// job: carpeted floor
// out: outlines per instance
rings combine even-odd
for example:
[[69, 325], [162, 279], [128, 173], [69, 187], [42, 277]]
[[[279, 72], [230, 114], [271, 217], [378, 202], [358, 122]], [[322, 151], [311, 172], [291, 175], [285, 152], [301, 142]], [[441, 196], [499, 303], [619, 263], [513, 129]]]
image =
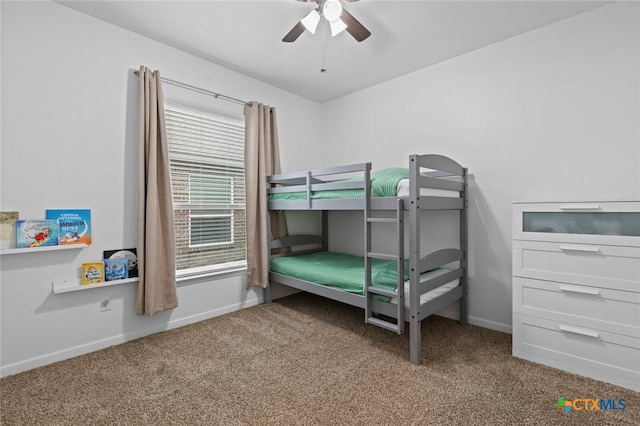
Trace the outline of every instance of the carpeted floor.
[[[401, 336], [363, 323], [362, 310], [307, 294], [297, 294], [268, 305], [261, 305], [1, 379], [1, 425], [308, 425], [425, 425], [429, 424], [486, 425], [566, 424], [585, 425], [640, 425], [640, 393], [560, 371], [511, 357], [511, 335], [471, 326], [461, 327], [454, 321], [434, 316], [423, 322], [423, 366], [408, 363], [408, 333]], [[572, 411], [565, 415], [553, 407], [560, 395], [566, 398], [626, 398], [626, 411]]]

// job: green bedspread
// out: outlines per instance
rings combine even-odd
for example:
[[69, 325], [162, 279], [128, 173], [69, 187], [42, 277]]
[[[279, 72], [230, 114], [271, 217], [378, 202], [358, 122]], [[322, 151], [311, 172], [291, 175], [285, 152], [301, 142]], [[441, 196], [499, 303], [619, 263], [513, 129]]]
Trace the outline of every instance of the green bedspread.
[[[297, 256], [279, 257], [272, 260], [271, 265], [271, 270], [278, 273], [354, 293], [363, 294], [364, 272], [364, 258], [357, 256], [332, 252], [320, 252]], [[383, 289], [394, 291], [397, 286], [397, 265], [395, 261], [372, 259], [372, 284]], [[409, 278], [408, 260], [405, 260], [404, 281]]]
[[[386, 168], [371, 173], [371, 193], [372, 197], [395, 197], [397, 194], [397, 186], [400, 180], [409, 178], [409, 168]], [[311, 199], [333, 199], [362, 198], [364, 195], [364, 189], [346, 189], [342, 190], [311, 191]], [[293, 192], [287, 193], [273, 194], [269, 196], [269, 200], [305, 200], [307, 196], [306, 192]], [[354, 178], [343, 181], [346, 182], [362, 182], [363, 178]]]

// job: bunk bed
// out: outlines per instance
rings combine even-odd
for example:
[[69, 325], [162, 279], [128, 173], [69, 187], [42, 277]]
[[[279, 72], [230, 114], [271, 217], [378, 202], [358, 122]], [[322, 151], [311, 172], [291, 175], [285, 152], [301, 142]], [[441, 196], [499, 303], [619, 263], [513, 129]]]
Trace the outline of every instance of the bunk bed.
[[[294, 235], [270, 241], [270, 281], [362, 308], [365, 313], [365, 322], [401, 334], [405, 331], [405, 322], [409, 323], [410, 361], [418, 366], [421, 360], [421, 321], [455, 301], [460, 301], [460, 325], [467, 324], [467, 169], [448, 157], [430, 154], [409, 156], [408, 168], [393, 168], [372, 172], [371, 162], [321, 169], [279, 174], [267, 177], [267, 205], [269, 210], [322, 210], [322, 235]], [[328, 210], [358, 210], [363, 212], [364, 239], [362, 257], [328, 251]], [[421, 236], [420, 211], [444, 210], [458, 212], [459, 240], [458, 247], [445, 247], [427, 254], [421, 253]], [[395, 228], [395, 241], [382, 253], [372, 252], [372, 229], [385, 223]], [[265, 303], [271, 303], [271, 288], [265, 289]], [[409, 235], [408, 256], [405, 250], [405, 229]], [[374, 212], [393, 212], [382, 217]]]

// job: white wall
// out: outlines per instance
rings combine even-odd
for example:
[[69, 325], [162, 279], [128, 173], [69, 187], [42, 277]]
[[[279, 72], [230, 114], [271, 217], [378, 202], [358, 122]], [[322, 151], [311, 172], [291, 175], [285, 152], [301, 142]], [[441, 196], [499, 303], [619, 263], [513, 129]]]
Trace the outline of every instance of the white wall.
[[[469, 266], [470, 318], [473, 323], [505, 331], [511, 328], [511, 202], [533, 200], [617, 200], [640, 199], [640, 133], [639, 129], [640, 59], [639, 5], [634, 2], [619, 2], [570, 18], [359, 92], [323, 105], [323, 121], [333, 125], [325, 127], [323, 139], [328, 151], [327, 164], [343, 164], [372, 160], [374, 169], [407, 163], [407, 156], [416, 153], [442, 153], [468, 167], [470, 174], [470, 255]], [[349, 251], [358, 251], [361, 244], [354, 239], [351, 243], [338, 231], [330, 233], [330, 241], [346, 244]], [[341, 223], [340, 230], [360, 225], [354, 217], [334, 217], [333, 223]]]
[[[46, 2], [1, 2], [2, 104], [1, 184], [0, 210], [19, 210], [21, 218], [43, 218], [45, 208], [88, 208], [92, 209], [93, 245], [82, 250], [7, 255], [1, 256], [1, 374], [6, 375], [119, 343], [123, 341], [259, 303], [263, 294], [245, 290], [242, 275], [200, 282], [178, 288], [179, 305], [177, 309], [150, 317], [137, 316], [134, 309], [135, 284], [90, 289], [74, 293], [51, 294], [51, 280], [78, 278], [80, 263], [102, 259], [102, 250], [136, 246], [137, 81], [132, 71], [141, 65], [160, 70], [163, 76], [247, 100], [257, 100], [277, 107], [283, 162], [284, 167], [308, 167], [323, 154], [314, 139], [319, 105], [258, 81], [54, 3]], [[200, 99], [228, 112], [233, 105], [210, 99]], [[100, 300], [111, 297], [112, 311], [99, 312]], [[309, 141], [309, 149], [299, 150], [299, 141]], [[241, 105], [232, 113], [242, 118]], [[167, 92], [175, 94], [175, 90], [165, 86]]]

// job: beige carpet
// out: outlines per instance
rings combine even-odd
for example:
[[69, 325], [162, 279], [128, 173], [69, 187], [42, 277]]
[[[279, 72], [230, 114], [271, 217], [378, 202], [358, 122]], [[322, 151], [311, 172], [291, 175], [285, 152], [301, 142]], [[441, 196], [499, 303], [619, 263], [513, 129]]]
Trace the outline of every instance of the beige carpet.
[[[434, 316], [423, 322], [423, 366], [408, 363], [408, 335], [400, 336], [364, 323], [362, 310], [306, 294], [298, 294], [269, 305], [262, 305], [1, 379], [2, 425], [263, 425], [267, 424], [384, 425], [456, 424], [463, 425], [640, 424], [640, 394], [511, 357], [511, 336], [473, 326], [461, 327], [454, 321]], [[626, 398], [626, 411], [572, 412], [566, 415], [553, 408], [559, 396], [567, 398]]]

